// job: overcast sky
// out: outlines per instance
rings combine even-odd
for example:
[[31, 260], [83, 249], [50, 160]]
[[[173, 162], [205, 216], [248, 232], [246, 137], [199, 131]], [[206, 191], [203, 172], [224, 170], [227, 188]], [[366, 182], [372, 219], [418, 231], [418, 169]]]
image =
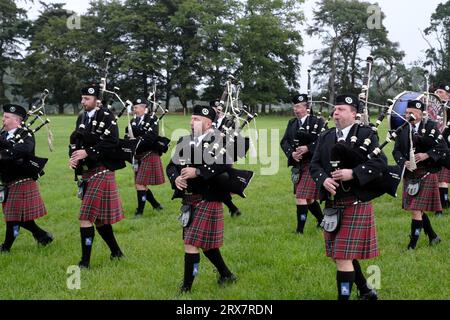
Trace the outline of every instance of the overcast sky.
[[[399, 42], [401, 48], [406, 54], [405, 62], [409, 64], [415, 61], [424, 59], [425, 50], [429, 47], [419, 32], [429, 26], [432, 13], [436, 10], [438, 4], [446, 2], [442, 0], [378, 0], [377, 2], [386, 16], [383, 22], [389, 32], [390, 41]], [[309, 38], [303, 31], [305, 56], [300, 59], [302, 66], [302, 89], [304, 90], [306, 86], [306, 71], [309, 67], [313, 57], [306, 52], [322, 47], [320, 39]], [[45, 3], [49, 3], [66, 2], [66, 8], [81, 14], [85, 13], [89, 5], [90, 0], [68, 0], [64, 1], [44, 0]], [[317, 0], [305, 0], [304, 11], [307, 23], [310, 23], [313, 11], [316, 5]], [[38, 14], [38, 2], [35, 0], [35, 4], [29, 3], [20, 5], [28, 10], [28, 17], [32, 19], [36, 18]], [[433, 38], [428, 39], [433, 43]]]

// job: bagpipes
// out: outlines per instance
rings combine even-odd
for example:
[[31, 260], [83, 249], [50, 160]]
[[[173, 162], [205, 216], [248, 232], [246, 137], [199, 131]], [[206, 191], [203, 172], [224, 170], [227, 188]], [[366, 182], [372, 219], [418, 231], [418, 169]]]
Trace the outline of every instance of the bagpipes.
[[[370, 81], [370, 72], [373, 61], [373, 57], [368, 57], [367, 61], [368, 65], [368, 71], [367, 84], [363, 86], [362, 94], [360, 94], [360, 99], [365, 98], [359, 103], [364, 105], [362, 109], [364, 114], [358, 112], [356, 116], [356, 120], [349, 144], [345, 143], [337, 143], [332, 147], [330, 157], [330, 163], [333, 170], [342, 169], [353, 169], [369, 160], [382, 156], [382, 150], [389, 142], [394, 141], [403, 129], [409, 125], [408, 121], [399, 127], [394, 131], [389, 132], [385, 141], [380, 146], [376, 147], [370, 152], [372, 141], [374, 135], [378, 136], [378, 128], [388, 113], [383, 111], [379, 116], [375, 124], [371, 124], [368, 115], [368, 104], [369, 106], [368, 96]], [[402, 169], [398, 165], [388, 166], [386, 171], [380, 173], [380, 176], [373, 180], [367, 185], [362, 186], [358, 185], [352, 190], [359, 200], [364, 202], [369, 201], [386, 193], [394, 197], [397, 195], [397, 188], [401, 181]], [[350, 187], [358, 182], [353, 181], [341, 182], [341, 186], [344, 192], [349, 191]], [[358, 139], [358, 134], [361, 127], [365, 127], [371, 129], [366, 137]], [[413, 116], [408, 120], [413, 121]]]
[[[222, 123], [222, 130], [228, 137], [237, 136], [235, 130], [241, 126], [240, 122], [243, 121], [244, 125], [247, 125], [258, 117], [258, 113], [252, 113], [247, 110], [247, 106], [244, 104], [240, 107], [239, 97], [243, 84], [237, 80], [233, 75], [229, 75], [225, 85], [225, 88], [220, 99], [219, 106], [221, 108], [224, 115], [224, 119]], [[246, 117], [245, 119], [242, 117]], [[255, 126], [256, 129], [256, 123]]]
[[[109, 139], [111, 134], [112, 127], [117, 127], [117, 121], [127, 110], [131, 108], [132, 103], [128, 100], [124, 102], [117, 92], [121, 89], [114, 87], [112, 91], [107, 88], [107, 82], [108, 68], [110, 60], [110, 53], [106, 52], [106, 59], [105, 76], [101, 78], [100, 89], [100, 97], [104, 98], [106, 93], [115, 97], [123, 106], [119, 113], [115, 115], [113, 120], [109, 122], [109, 120], [112, 114], [112, 111], [102, 106], [97, 106], [89, 131], [85, 124], [85, 116], [84, 114], [79, 125], [70, 137], [69, 156], [72, 156], [73, 152], [92, 146], [101, 141]], [[74, 170], [74, 180], [78, 182], [79, 181], [78, 176], [82, 175], [83, 169], [86, 169], [85, 158], [84, 160], [79, 161], [77, 166]], [[122, 159], [116, 154], [119, 152], [111, 152], [106, 155], [109, 160], [117, 161]], [[120, 164], [117, 168], [121, 168], [125, 166]]]
[[[128, 162], [133, 163], [136, 155], [148, 151], [157, 151], [160, 155], [168, 151], [171, 140], [163, 136], [160, 136], [158, 131], [160, 122], [169, 111], [162, 107], [160, 103], [156, 101], [156, 84], [155, 82], [152, 93], [150, 92], [146, 101], [152, 105], [146, 111], [143, 122], [140, 125], [141, 135], [134, 137], [132, 129], [133, 125], [135, 125], [136, 117], [135, 115], [128, 127], [128, 133], [125, 139], [119, 139], [119, 151], [118, 155]], [[157, 114], [158, 110], [163, 112], [159, 115]]]
[[[101, 141], [110, 139], [113, 128], [117, 127], [117, 123], [119, 119], [129, 107], [131, 103], [130, 101], [123, 102], [123, 101], [114, 91], [114, 93], [119, 99], [123, 106], [123, 107], [118, 114], [114, 116], [114, 119], [109, 122], [107, 119], [110, 118], [111, 114], [108, 110], [101, 108], [97, 109], [92, 121], [90, 128], [88, 129], [84, 123], [84, 115], [80, 124], [70, 137], [69, 156], [70, 156], [77, 150], [85, 149], [87, 147], [93, 146]], [[105, 156], [110, 160], [119, 161], [124, 157], [117, 150], [113, 150]], [[85, 164], [85, 160], [80, 160], [75, 170], [74, 180], [78, 182], [78, 176], [82, 174]], [[114, 147], [118, 149], [118, 145]]]
[[362, 121], [365, 125], [369, 125], [370, 121], [369, 109], [368, 105], [369, 101], [369, 97], [371, 80], [371, 75], [374, 59], [371, 55], [366, 58], [366, 65], [367, 73], [366, 84], [362, 86], [362, 91], [359, 98], [364, 100], [364, 106], [362, 116]]
[[[245, 106], [239, 106], [239, 94], [242, 84], [234, 78], [231, 74], [227, 80], [225, 88], [220, 100], [220, 107], [224, 108], [225, 119], [228, 118], [225, 123], [222, 121], [221, 131], [216, 132], [214, 136], [217, 140], [210, 144], [206, 142], [203, 145], [204, 148], [203, 153], [208, 155], [212, 163], [205, 164], [201, 164], [208, 171], [214, 171], [213, 166], [222, 161], [232, 163], [245, 156], [251, 144], [250, 140], [241, 136], [240, 132], [248, 125], [257, 118], [258, 114], [249, 112]], [[211, 184], [223, 191], [238, 195], [244, 199], [246, 196], [244, 191], [248, 186], [254, 174], [253, 171], [233, 168], [230, 164], [225, 170], [211, 178]], [[200, 164], [195, 164], [185, 159], [180, 159], [178, 167], [180, 171], [186, 167], [194, 167]], [[185, 192], [175, 189], [174, 197], [181, 197]]]
[[[35, 156], [36, 155], [27, 154], [15, 159], [14, 155], [15, 151], [14, 148], [21, 144], [25, 143], [27, 139], [32, 137], [43, 128], [47, 126], [48, 132], [48, 139], [49, 149], [53, 152], [53, 135], [51, 131], [48, 127], [50, 121], [48, 118], [42, 119], [46, 115], [45, 108], [45, 100], [49, 93], [48, 89], [45, 89], [38, 100], [27, 113], [27, 118], [23, 119], [22, 123], [12, 138], [2, 144], [0, 154], [0, 161], [7, 161], [9, 165], [1, 165], [2, 169], [17, 171], [36, 180], [45, 174], [43, 170], [49, 159]], [[42, 123], [34, 128], [31, 127], [39, 120]]]
[[314, 123], [311, 123], [311, 117], [314, 113], [312, 107], [315, 102], [317, 101], [313, 101], [311, 83], [311, 69], [307, 69], [308, 75], [307, 93], [308, 97], [307, 116], [307, 120], [306, 127], [300, 126], [296, 133], [294, 140], [294, 149], [299, 148], [297, 147], [308, 145], [316, 141], [319, 135], [326, 130], [328, 123], [331, 119], [332, 115], [331, 111], [328, 120], [323, 119], [322, 116], [323, 104], [325, 103], [326, 97], [320, 102], [320, 107], [318, 111], [317, 116]]
[[[410, 124], [406, 121], [403, 125], [392, 132], [388, 133], [387, 139], [379, 146], [375, 148], [369, 153], [370, 148], [373, 136], [377, 132], [372, 129], [361, 144], [357, 137], [358, 131], [361, 124], [356, 124], [351, 140], [351, 144], [341, 143], [336, 144], [331, 148], [330, 162], [334, 170], [341, 169], [353, 169], [371, 159], [379, 157], [382, 153], [383, 148], [397, 137], [403, 129]], [[402, 169], [398, 165], [390, 166], [388, 165], [387, 169], [377, 178], [370, 182], [370, 184], [363, 186], [358, 186], [352, 190], [359, 200], [364, 202], [372, 200], [386, 193], [393, 197], [397, 197], [397, 188], [401, 181]], [[349, 187], [345, 182], [340, 182], [344, 191], [348, 191]], [[377, 123], [374, 128], [378, 128], [379, 124]], [[350, 185], [355, 182], [349, 181]]]
[[[317, 103], [319, 104], [319, 109], [317, 113], [317, 119], [313, 126], [311, 133], [309, 135], [304, 132], [299, 132], [299, 135], [303, 135], [298, 137], [299, 142], [297, 146], [306, 145], [311, 143], [323, 132], [327, 130], [328, 124], [331, 120], [333, 116], [333, 111], [334, 105], [327, 102], [328, 98], [322, 96], [322, 100], [318, 101], [313, 100], [312, 92], [311, 69], [308, 69], [308, 82], [307, 86], [308, 102], [308, 116], [314, 114], [312, 106]], [[326, 119], [323, 116], [323, 108], [326, 104], [329, 108], [329, 113]], [[311, 125], [308, 121], [307, 130], [308, 132]], [[322, 125], [320, 123], [320, 118], [324, 121]]]

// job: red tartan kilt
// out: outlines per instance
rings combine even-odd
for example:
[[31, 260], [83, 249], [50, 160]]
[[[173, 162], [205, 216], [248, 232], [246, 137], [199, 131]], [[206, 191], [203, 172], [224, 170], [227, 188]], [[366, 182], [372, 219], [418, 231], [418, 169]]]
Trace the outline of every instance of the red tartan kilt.
[[[403, 186], [403, 195], [402, 208], [409, 211], [441, 211], [442, 207], [440, 199], [439, 187], [438, 181], [437, 174], [430, 174], [425, 178], [421, 180], [420, 184], [420, 188], [418, 194], [414, 196], [410, 196], [406, 191], [409, 179], [410, 179], [409, 175], [405, 174]], [[415, 171], [415, 176], [419, 178], [425, 175], [427, 171], [424, 169], [420, 168]]]
[[379, 254], [374, 216], [372, 203], [368, 202], [355, 204], [356, 198], [346, 198], [348, 199], [336, 201], [338, 206], [345, 206], [340, 229], [335, 235], [324, 231], [326, 255], [334, 259], [344, 260], [361, 259], [369, 259], [377, 257]]
[[450, 170], [446, 168], [443, 167], [437, 174], [438, 180], [439, 183], [443, 182], [448, 183], [450, 182]]
[[109, 171], [98, 175], [90, 180], [89, 179], [95, 174], [104, 170], [104, 167], [100, 167], [83, 174], [83, 179], [89, 180], [87, 183], [85, 194], [82, 201], [79, 220], [87, 220], [92, 223], [96, 222], [102, 224], [113, 224], [123, 219], [124, 219], [123, 210], [116, 183], [114, 172]]
[[161, 163], [161, 158], [158, 154], [154, 152], [150, 152], [150, 153], [146, 155], [139, 160], [139, 165], [137, 173], [135, 173], [135, 183], [141, 185], [147, 186], [148, 185], [159, 185], [164, 184], [165, 180], [162, 162]]
[[198, 248], [201, 248], [205, 250], [220, 248], [223, 244], [224, 222], [223, 207], [221, 202], [210, 202], [196, 199], [193, 203], [194, 208], [194, 214], [193, 219], [189, 226], [183, 229], [184, 244], [191, 245]]
[[6, 203], [2, 203], [4, 216], [5, 216], [5, 221], [29, 221], [37, 219], [47, 214], [45, 206], [40, 194], [38, 186], [35, 180], [29, 180], [16, 184], [14, 182], [8, 185], [8, 197]]
[[299, 182], [296, 186], [296, 198], [298, 199], [317, 200], [318, 198], [319, 191], [316, 184], [312, 178], [309, 172], [310, 164], [309, 162], [303, 164], [300, 168], [300, 178]]

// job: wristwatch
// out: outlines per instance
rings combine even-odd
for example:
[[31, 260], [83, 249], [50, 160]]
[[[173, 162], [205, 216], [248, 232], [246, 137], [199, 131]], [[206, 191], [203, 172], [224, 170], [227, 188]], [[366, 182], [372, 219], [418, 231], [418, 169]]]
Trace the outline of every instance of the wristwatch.
[[201, 176], [201, 172], [199, 168], [196, 168], [195, 174], [197, 175], [195, 176]]

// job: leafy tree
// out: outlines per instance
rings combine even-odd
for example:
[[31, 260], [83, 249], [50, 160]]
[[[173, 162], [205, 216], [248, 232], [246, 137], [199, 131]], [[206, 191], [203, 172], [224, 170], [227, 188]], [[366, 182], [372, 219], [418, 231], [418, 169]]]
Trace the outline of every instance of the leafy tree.
[[291, 89], [300, 87], [297, 79], [299, 68], [298, 58], [301, 53], [302, 39], [298, 29], [298, 24], [302, 22], [303, 17], [299, 8], [299, 1], [290, 1], [250, 0], [245, 3], [243, 16], [236, 22], [239, 30], [236, 43], [239, 63], [237, 74], [243, 82], [245, 87], [242, 96], [243, 100], [250, 106], [263, 105], [263, 113], [267, 104], [274, 103], [286, 99]]
[[[326, 91], [328, 91], [330, 103], [334, 101], [337, 90], [343, 92], [360, 93], [359, 87], [365, 71], [360, 66], [361, 61], [360, 52], [365, 49], [372, 53], [376, 59], [380, 59], [388, 70], [401, 62], [404, 54], [398, 50], [398, 44], [389, 41], [387, 29], [382, 25], [378, 28], [368, 28], [369, 9], [370, 3], [353, 0], [346, 1], [332, 0], [321, 0], [317, 9], [314, 13], [313, 25], [308, 28], [308, 34], [318, 36], [323, 39], [325, 47], [315, 51], [316, 57], [313, 63], [313, 69], [321, 82], [326, 83]], [[383, 79], [391, 73], [381, 72], [379, 67], [378, 80], [379, 90], [383, 90], [380, 83], [394, 81]], [[385, 16], [382, 12], [381, 19]]]
[[433, 35], [435, 38], [438, 45], [435, 47], [430, 46], [430, 47], [426, 52], [428, 60], [425, 65], [427, 66], [432, 65], [436, 72], [435, 80], [436, 84], [441, 83], [450, 83], [450, 1], [447, 2], [439, 4], [436, 10], [431, 17], [431, 23], [429, 27], [424, 30], [425, 34], [429, 36]]
[[21, 52], [22, 46], [23, 46], [29, 24], [26, 18], [26, 14], [25, 10], [18, 8], [15, 2], [11, 0], [1, 0], [0, 3], [0, 103], [3, 104], [7, 102], [5, 94], [7, 88], [5, 85], [4, 78], [8, 70], [12, 67], [13, 63], [23, 58]]
[[43, 9], [40, 16], [33, 24], [30, 31], [30, 44], [27, 50], [29, 54], [24, 60], [24, 64], [20, 67], [21, 73], [22, 91], [22, 95], [29, 97], [45, 88], [49, 90], [51, 94], [50, 103], [55, 103], [58, 107], [58, 112], [63, 113], [65, 104], [79, 104], [80, 98], [79, 94], [80, 84], [80, 79], [87, 79], [92, 78], [86, 66], [86, 59], [81, 50], [84, 43], [82, 30], [68, 28], [67, 22], [72, 13], [63, 9], [63, 4], [45, 4], [41, 2]]

